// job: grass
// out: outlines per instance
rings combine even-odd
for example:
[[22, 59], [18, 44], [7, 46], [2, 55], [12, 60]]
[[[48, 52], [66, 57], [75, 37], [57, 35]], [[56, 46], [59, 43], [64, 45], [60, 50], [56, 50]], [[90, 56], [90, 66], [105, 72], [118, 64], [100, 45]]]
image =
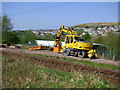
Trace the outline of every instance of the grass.
[[88, 26], [94, 26], [92, 27], [98, 26], [107, 25], [111, 26], [114, 25], [118, 25], [118, 22], [106, 22], [104, 23], [89, 23], [77, 25], [70, 27], [73, 28], [78, 28]]
[[[42, 57], [51, 57], [55, 59], [59, 60], [63, 59], [62, 60], [73, 62], [76, 63], [80, 63], [84, 64], [91, 65], [91, 62], [90, 61], [80, 60], [68, 58], [56, 56], [43, 55], [39, 54], [31, 54], [29, 55], [34, 55]], [[92, 65], [97, 67], [101, 67], [109, 69], [120, 70], [120, 67], [116, 66], [117, 65], [106, 64], [102, 63], [92, 62]]]
[[31, 63], [29, 59], [17, 57], [17, 56], [9, 54], [10, 55], [3, 55], [2, 59], [3, 65], [2, 71], [4, 72], [2, 73], [3, 79], [3, 84], [6, 85], [2, 87], [13, 88], [116, 88], [116, 86], [111, 82], [107, 80], [101, 79], [100, 77], [96, 77], [93, 75], [92, 74], [86, 75], [80, 72], [66, 72], [58, 70], [51, 69], [38, 64]]
[[0, 88], [2, 84], [2, 54], [0, 50]]
[[22, 45], [24, 46], [21, 46], [21, 49], [25, 50], [29, 48], [31, 46], [26, 45]]

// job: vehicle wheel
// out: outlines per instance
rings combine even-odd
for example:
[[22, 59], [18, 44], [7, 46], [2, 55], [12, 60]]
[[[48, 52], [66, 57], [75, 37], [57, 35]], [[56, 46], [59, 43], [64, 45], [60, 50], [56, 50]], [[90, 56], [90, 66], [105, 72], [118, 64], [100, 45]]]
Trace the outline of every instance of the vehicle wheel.
[[88, 53], [87, 52], [83, 52], [85, 53], [84, 56], [85, 57], [87, 58], [88, 57]]
[[70, 50], [69, 49], [65, 49], [63, 53], [64, 53], [65, 56], [69, 56], [70, 54]]
[[78, 57], [83, 58], [85, 56], [85, 52], [83, 51], [79, 51], [78, 53]]

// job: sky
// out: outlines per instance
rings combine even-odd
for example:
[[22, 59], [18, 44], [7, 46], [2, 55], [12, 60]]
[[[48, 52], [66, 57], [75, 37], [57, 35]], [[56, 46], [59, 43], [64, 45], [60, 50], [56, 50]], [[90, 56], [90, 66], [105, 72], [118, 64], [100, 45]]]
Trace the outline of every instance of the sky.
[[59, 29], [61, 25], [64, 25], [69, 27], [72, 26], [80, 24], [89, 23], [109, 22], [118, 22], [118, 2], [2, 2], [2, 15], [6, 15], [10, 18], [13, 25], [14, 29], [30, 29], [34, 30], [43, 29]]
[[119, 0], [0, 0], [3, 2], [119, 2]]

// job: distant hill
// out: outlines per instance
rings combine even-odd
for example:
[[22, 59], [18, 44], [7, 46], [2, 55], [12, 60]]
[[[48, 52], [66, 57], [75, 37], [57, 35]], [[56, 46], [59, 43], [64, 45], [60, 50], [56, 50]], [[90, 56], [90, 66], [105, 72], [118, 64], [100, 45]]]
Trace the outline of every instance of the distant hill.
[[107, 25], [106, 26], [118, 25], [118, 22], [105, 22], [103, 23], [89, 23], [76, 25], [71, 27], [72, 28], [77, 28], [89, 26], [90, 27], [103, 26]]

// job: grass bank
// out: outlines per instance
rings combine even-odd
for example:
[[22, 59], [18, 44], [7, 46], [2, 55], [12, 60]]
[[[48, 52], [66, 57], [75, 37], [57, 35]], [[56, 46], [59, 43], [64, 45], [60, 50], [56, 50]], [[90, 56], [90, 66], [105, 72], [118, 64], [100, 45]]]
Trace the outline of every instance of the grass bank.
[[95, 77], [95, 76], [91, 74], [87, 75], [82, 74], [84, 73], [78, 72], [66, 72], [58, 70], [51, 69], [38, 64], [33, 64], [35, 63], [30, 62], [30, 60], [25, 58], [20, 58], [14, 55], [10, 54], [8, 55], [3, 55], [2, 60], [3, 65], [2, 66], [3, 85], [5, 85], [2, 87], [13, 88], [47, 88], [115, 88], [116, 86], [111, 82], [107, 80], [102, 79], [99, 77]]

